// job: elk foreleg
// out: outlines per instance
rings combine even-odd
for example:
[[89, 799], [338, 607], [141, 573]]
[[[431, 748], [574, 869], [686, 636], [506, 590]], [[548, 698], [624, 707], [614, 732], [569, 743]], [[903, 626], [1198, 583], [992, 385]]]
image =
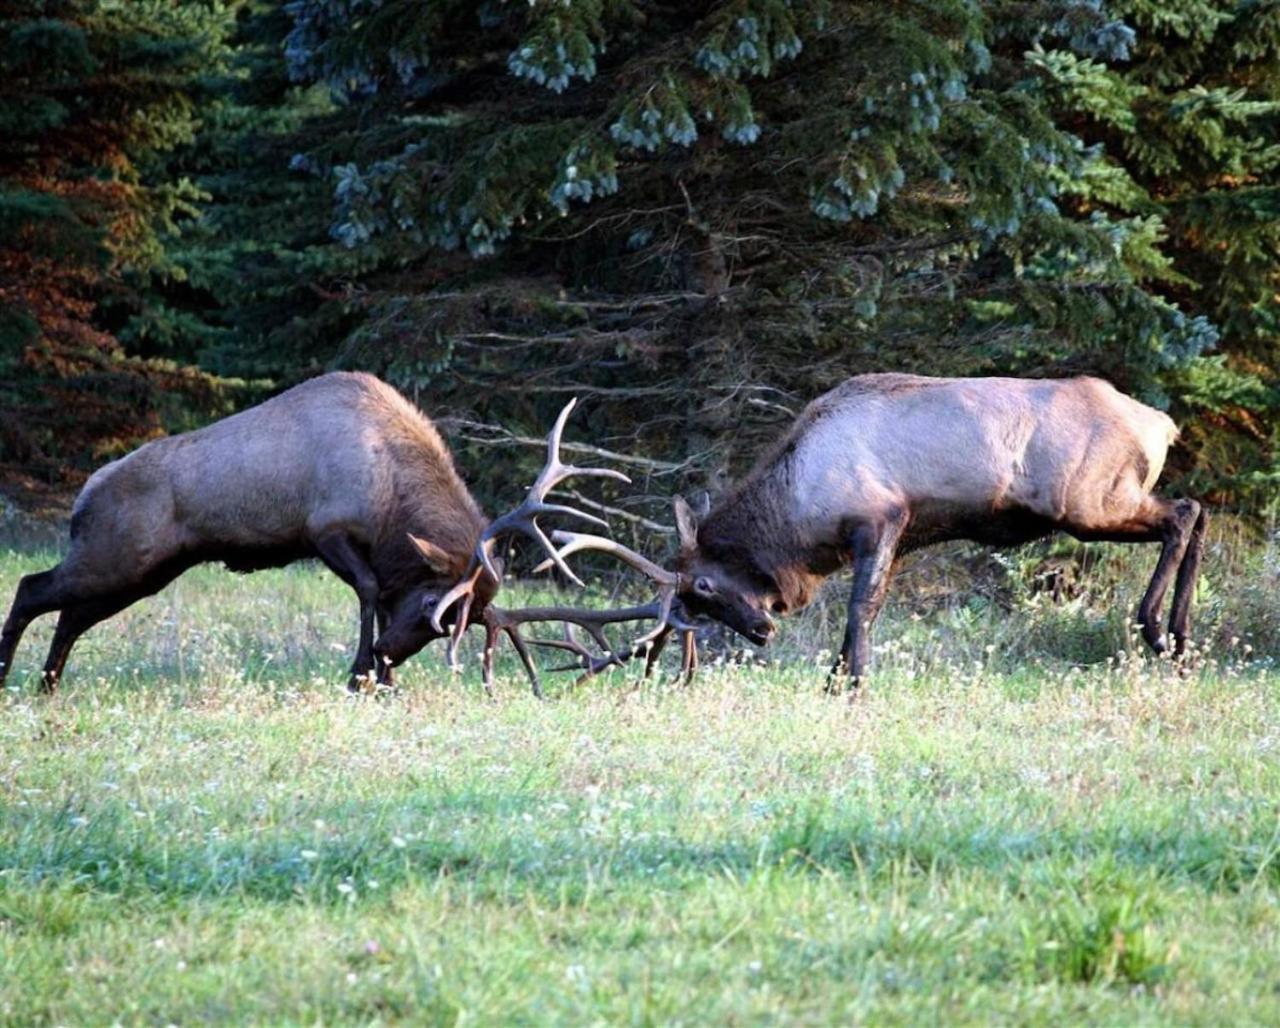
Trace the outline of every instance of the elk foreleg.
[[[382, 658], [375, 649], [374, 658], [377, 684], [389, 687], [394, 687], [394, 667], [390, 661]], [[375, 612], [377, 634], [379, 638], [385, 633], [390, 620], [390, 615], [387, 609], [379, 603]]]
[[854, 580], [848, 608], [848, 619], [842, 649], [828, 678], [827, 689], [831, 692], [841, 692], [841, 677], [847, 677], [855, 689], [861, 682], [868, 661], [870, 631], [883, 603], [897, 546], [908, 521], [905, 511], [895, 509], [876, 519], [864, 521], [855, 526], [848, 537], [854, 566]]
[[362, 681], [370, 672], [376, 670], [373, 650], [375, 621], [380, 590], [374, 572], [349, 536], [344, 533], [332, 533], [315, 538], [314, 544], [317, 552], [326, 565], [355, 591], [360, 605], [360, 633], [348, 687], [353, 693], [360, 690]]

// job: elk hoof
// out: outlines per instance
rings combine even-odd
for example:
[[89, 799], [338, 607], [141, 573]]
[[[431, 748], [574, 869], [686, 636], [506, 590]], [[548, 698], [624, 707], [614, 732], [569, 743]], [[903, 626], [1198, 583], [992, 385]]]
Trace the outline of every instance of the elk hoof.
[[378, 683], [373, 672], [369, 671], [364, 673], [352, 673], [348, 681], [347, 690], [351, 695], [371, 695], [380, 691]]
[[1141, 634], [1144, 640], [1153, 652], [1159, 657], [1169, 651], [1166, 637], [1157, 625], [1143, 625]]

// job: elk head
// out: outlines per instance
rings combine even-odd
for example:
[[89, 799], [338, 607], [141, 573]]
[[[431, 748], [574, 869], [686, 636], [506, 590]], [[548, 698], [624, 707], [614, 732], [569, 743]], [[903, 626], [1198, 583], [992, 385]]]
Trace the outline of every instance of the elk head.
[[680, 547], [675, 569], [679, 580], [677, 598], [690, 615], [710, 618], [721, 622], [757, 645], [765, 645], [777, 630], [771, 615], [786, 613], [786, 606], [775, 580], [760, 568], [749, 553], [716, 547], [713, 541], [699, 541], [698, 517], [686, 501], [677, 495], [674, 504]]
[[548, 436], [546, 462], [520, 505], [492, 521], [481, 534], [470, 556], [461, 558], [424, 539], [409, 535], [410, 544], [437, 577], [397, 604], [375, 650], [380, 658], [395, 663], [399, 653], [413, 651], [435, 638], [449, 637], [449, 665], [457, 671], [457, 643], [470, 626], [481, 623], [487, 632], [484, 659], [486, 689], [491, 685], [493, 648], [499, 634], [506, 633], [515, 646], [538, 693], [537, 674], [516, 626], [523, 621], [572, 620], [576, 612], [571, 608], [541, 608], [534, 611], [535, 616], [519, 617], [520, 612], [504, 611], [492, 604], [502, 581], [503, 563], [497, 555], [500, 539], [521, 534], [537, 542], [566, 577], [579, 586], [583, 584], [565, 562], [537, 522], [540, 516], [567, 516], [607, 528], [605, 521], [572, 507], [547, 502], [547, 495], [556, 485], [573, 476], [594, 476], [629, 482], [628, 476], [611, 469], [565, 465], [560, 458], [560, 445], [565, 425], [577, 399], [564, 406]]
[[[385, 623], [375, 646], [376, 659], [396, 665], [434, 640], [450, 635], [459, 611], [456, 607], [445, 613], [439, 629], [432, 624], [432, 615], [440, 601], [469, 574], [469, 554], [452, 553], [428, 540], [409, 533], [408, 540], [431, 574], [408, 591], [388, 599], [383, 611]], [[475, 580], [472, 607], [476, 613], [482, 612], [493, 600], [499, 588], [501, 575], [501, 561], [496, 557], [493, 561], [497, 574], [483, 573]]]

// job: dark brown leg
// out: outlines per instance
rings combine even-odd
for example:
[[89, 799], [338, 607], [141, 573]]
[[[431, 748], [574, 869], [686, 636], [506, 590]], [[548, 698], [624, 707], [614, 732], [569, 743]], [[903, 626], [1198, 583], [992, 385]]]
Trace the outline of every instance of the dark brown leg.
[[360, 691], [362, 679], [376, 668], [373, 651], [375, 621], [379, 588], [375, 575], [351, 539], [346, 534], [336, 533], [317, 538], [314, 542], [317, 552], [326, 565], [355, 591], [360, 604], [360, 632], [356, 655], [352, 665], [348, 689], [353, 692]]
[[855, 689], [860, 685], [868, 661], [870, 631], [883, 603], [897, 546], [908, 520], [905, 511], [894, 511], [876, 521], [864, 522], [855, 528], [850, 538], [854, 567], [854, 580], [848, 608], [848, 619], [842, 649], [828, 677], [827, 692], [842, 692], [841, 676], [847, 677]]
[[1169, 648], [1161, 624], [1161, 610], [1166, 593], [1184, 558], [1194, 524], [1200, 513], [1199, 504], [1193, 500], [1166, 501], [1167, 511], [1160, 524], [1161, 552], [1153, 577], [1139, 605], [1137, 616], [1144, 640], [1155, 653], [1162, 654]]
[[1160, 615], [1165, 595], [1184, 558], [1201, 510], [1200, 504], [1192, 499], [1169, 500], [1153, 496], [1147, 498], [1142, 511], [1130, 521], [1107, 529], [1068, 529], [1082, 541], [1162, 542], [1161, 554], [1149, 585], [1139, 605], [1137, 616], [1144, 640], [1156, 654], [1164, 653], [1168, 647], [1161, 628]]
[[[376, 678], [377, 684], [393, 688], [395, 684], [394, 677], [394, 667], [390, 662], [379, 657], [375, 646], [373, 651], [376, 668]], [[379, 604], [376, 611], [376, 620], [377, 633], [380, 638], [385, 632], [389, 619], [389, 615], [386, 609]]]
[[65, 601], [57, 585], [58, 567], [47, 571], [25, 576], [21, 579], [11, 608], [0, 634], [0, 686], [2, 686], [12, 665], [13, 656], [25, 630], [35, 618], [60, 608]]
[[1190, 630], [1190, 608], [1203, 554], [1208, 517], [1207, 511], [1201, 508], [1193, 526], [1183, 559], [1178, 569], [1173, 596], [1169, 626], [1174, 642], [1174, 654], [1179, 657], [1185, 652]]
[[139, 600], [156, 593], [191, 566], [191, 561], [179, 556], [154, 568], [141, 580], [108, 595], [69, 600], [63, 605], [46, 660], [42, 682], [42, 691], [53, 691], [61, 680], [64, 668], [71, 649], [81, 635], [96, 624], [118, 613]]
[[61, 679], [70, 651], [76, 642], [89, 628], [124, 609], [139, 597], [132, 596], [74, 602], [67, 605], [60, 614], [44, 667], [41, 684], [41, 691], [50, 693], [55, 691]]

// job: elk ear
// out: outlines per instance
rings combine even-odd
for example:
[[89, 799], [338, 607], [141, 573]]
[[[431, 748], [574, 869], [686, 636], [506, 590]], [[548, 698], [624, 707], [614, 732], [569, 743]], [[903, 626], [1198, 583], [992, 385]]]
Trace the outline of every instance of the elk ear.
[[695, 496], [692, 504], [690, 506], [698, 522], [704, 521], [710, 512], [711, 504], [711, 494], [709, 490], [702, 490]]
[[694, 512], [682, 496], [675, 496], [673, 502], [680, 546], [681, 550], [694, 550], [697, 545], [697, 519]]
[[447, 551], [436, 545], [411, 533], [407, 533], [408, 539], [431, 570], [442, 576], [450, 575], [455, 569], [456, 562]]

